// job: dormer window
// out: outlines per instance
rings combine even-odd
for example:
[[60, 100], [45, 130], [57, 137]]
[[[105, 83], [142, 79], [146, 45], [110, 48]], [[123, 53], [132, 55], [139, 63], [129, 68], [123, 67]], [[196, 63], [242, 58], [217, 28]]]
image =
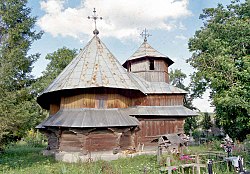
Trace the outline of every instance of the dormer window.
[[150, 65], [149, 66], [149, 70], [154, 70], [155, 69], [154, 64], [154, 60], [149, 60]]

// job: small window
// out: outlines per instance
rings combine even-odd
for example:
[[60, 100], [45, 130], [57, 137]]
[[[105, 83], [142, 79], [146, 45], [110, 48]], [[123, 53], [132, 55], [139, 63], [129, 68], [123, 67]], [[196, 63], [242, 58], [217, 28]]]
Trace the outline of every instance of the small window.
[[129, 61], [128, 66], [128, 72], [131, 72], [131, 63]]
[[154, 60], [149, 60], [150, 64], [150, 65], [149, 69], [152, 70], [154, 70]]
[[97, 96], [96, 101], [96, 108], [102, 109], [106, 108], [106, 104], [107, 98], [106, 96]]
[[98, 108], [103, 109], [104, 108], [105, 100], [103, 99], [99, 99], [99, 103]]

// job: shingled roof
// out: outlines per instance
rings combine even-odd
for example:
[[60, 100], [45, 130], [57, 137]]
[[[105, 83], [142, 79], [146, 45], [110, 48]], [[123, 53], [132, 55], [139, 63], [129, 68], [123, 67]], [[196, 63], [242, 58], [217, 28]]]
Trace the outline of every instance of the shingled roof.
[[123, 68], [119, 62], [113, 55], [99, 38], [96, 34], [80, 52], [69, 64], [47, 88], [42, 93], [38, 98], [39, 104], [43, 95], [57, 91], [72, 89], [78, 89], [100, 87], [116, 88], [125, 89], [140, 90], [134, 82], [129, 76], [128, 72]]
[[165, 82], [149, 82], [133, 73], [130, 72], [129, 74], [131, 78], [135, 81], [137, 85], [143, 93], [148, 94], [187, 94], [188, 92], [182, 89], [176, 87]]
[[86, 127], [84, 128], [91, 127], [114, 127], [118, 126], [122, 127], [131, 126], [137, 126], [139, 125], [139, 121], [134, 117], [127, 115], [125, 115], [119, 111], [120, 110], [116, 108], [114, 109], [104, 109], [86, 108], [83, 108], [79, 109], [63, 109], [59, 111], [55, 114], [51, 116], [46, 120], [37, 126], [36, 128], [55, 127], [74, 127], [81, 128]]
[[60, 74], [49, 86], [43, 93], [44, 93], [66, 89], [82, 88], [101, 87], [119, 88], [126, 89], [131, 89], [140, 90], [136, 86], [131, 80], [126, 70], [122, 67], [118, 61], [101, 41], [98, 36], [94, 36], [86, 46], [71, 62]]
[[123, 67], [125, 67], [126, 68], [128, 60], [129, 61], [130, 61], [138, 59], [147, 57], [162, 58], [168, 63], [168, 66], [172, 65], [174, 62], [168, 57], [162, 54], [156, 50], [150, 45], [146, 42], [148, 41], [144, 41], [135, 53], [130, 57], [129, 57], [123, 65]]
[[139, 120], [133, 116], [148, 116], [171, 117], [178, 117], [197, 116], [197, 113], [181, 105], [175, 106], [153, 106], [155, 107], [147, 106], [140, 106], [125, 108], [100, 109], [92, 108], [68, 109], [62, 109], [55, 114], [49, 117], [43, 122], [39, 124], [36, 128], [55, 127], [59, 126], [60, 127], [76, 127], [80, 128], [87, 127], [111, 127], [122, 126], [120, 127], [129, 126], [135, 126], [139, 125]]

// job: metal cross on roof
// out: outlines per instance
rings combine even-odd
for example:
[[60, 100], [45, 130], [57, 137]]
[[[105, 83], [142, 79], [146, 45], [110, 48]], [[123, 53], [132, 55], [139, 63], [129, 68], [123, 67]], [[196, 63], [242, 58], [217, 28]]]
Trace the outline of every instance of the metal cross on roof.
[[96, 14], [96, 11], [94, 7], [93, 13], [95, 13], [91, 16], [92, 17], [88, 16], [88, 19], [93, 19], [95, 24], [95, 30], [93, 31], [94, 35], [98, 35], [99, 33], [98, 29], [97, 31], [96, 22], [97, 18], [98, 19], [102, 20], [103, 18], [102, 17], [98, 17]]
[[145, 30], [140, 34], [143, 38], [144, 36], [144, 42], [146, 42], [148, 37], [153, 35], [149, 34], [147, 30], [146, 31], [146, 27]]

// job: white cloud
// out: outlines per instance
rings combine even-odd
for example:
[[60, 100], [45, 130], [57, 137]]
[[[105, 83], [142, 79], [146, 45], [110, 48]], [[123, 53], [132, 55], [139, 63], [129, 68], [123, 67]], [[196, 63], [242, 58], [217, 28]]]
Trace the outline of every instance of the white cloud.
[[210, 90], [208, 90], [203, 94], [202, 98], [198, 98], [193, 100], [193, 105], [198, 108], [201, 112], [214, 112], [214, 108], [215, 109], [212, 105], [211, 107], [211, 100], [209, 98], [209, 94]]
[[146, 27], [147, 29], [152, 30], [156, 29], [167, 30], [175, 29], [177, 27], [172, 22], [178, 20], [191, 14], [191, 13], [187, 8], [188, 4], [188, 0], [160, 0], [156, 1], [152, 0], [101, 0], [84, 0], [79, 7], [76, 8], [64, 7], [66, 0], [43, 0], [40, 2], [41, 8], [45, 11], [45, 15], [38, 20], [38, 25], [46, 32], [50, 33], [54, 36], [62, 35], [63, 36], [71, 36], [80, 40], [87, 35], [91, 35], [94, 27], [93, 21], [87, 19], [87, 16], [92, 15], [93, 8], [95, 7], [98, 15], [102, 16], [103, 20], [97, 22], [97, 26], [102, 36], [107, 37], [115, 37], [120, 39], [137, 37], [141, 30]]
[[176, 35], [175, 38], [178, 39], [183, 40], [187, 40], [188, 38], [186, 36], [182, 35]]
[[186, 26], [181, 22], [179, 24], [179, 29], [182, 30], [187, 30]]

